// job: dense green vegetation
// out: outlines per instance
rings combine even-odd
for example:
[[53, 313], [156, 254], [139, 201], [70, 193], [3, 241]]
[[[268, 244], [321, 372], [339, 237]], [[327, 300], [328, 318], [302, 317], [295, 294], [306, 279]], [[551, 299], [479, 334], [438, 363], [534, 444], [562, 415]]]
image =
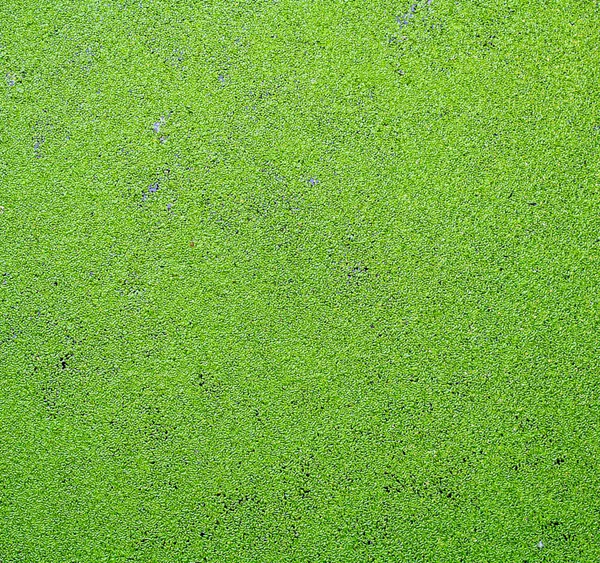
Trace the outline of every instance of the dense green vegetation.
[[419, 0], [416, 4], [387, 0], [47, 0], [3, 0], [0, 14], [0, 563], [198, 562], [583, 562], [600, 560], [600, 441], [599, 362], [600, 8], [594, 1], [522, 0]]

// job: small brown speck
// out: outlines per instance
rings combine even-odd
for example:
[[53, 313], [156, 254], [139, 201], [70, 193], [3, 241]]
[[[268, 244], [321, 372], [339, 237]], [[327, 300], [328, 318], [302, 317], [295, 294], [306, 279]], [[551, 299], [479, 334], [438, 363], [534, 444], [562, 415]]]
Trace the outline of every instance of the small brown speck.
[[195, 247], [195, 243], [196, 244], [194, 241], [190, 241], [189, 245], [191, 246], [189, 247], [193, 247], [191, 248]]

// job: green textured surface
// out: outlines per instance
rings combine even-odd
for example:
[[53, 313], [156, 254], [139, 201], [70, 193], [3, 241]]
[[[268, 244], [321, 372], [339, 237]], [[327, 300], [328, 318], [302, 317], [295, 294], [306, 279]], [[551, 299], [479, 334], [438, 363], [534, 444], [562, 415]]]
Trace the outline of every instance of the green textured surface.
[[600, 444], [599, 361], [600, 9], [595, 1], [420, 0], [411, 12], [410, 3], [385, 0], [160, 1], [138, 0], [2, 0], [0, 15], [0, 562], [70, 563], [121, 562], [584, 562], [600, 561]]

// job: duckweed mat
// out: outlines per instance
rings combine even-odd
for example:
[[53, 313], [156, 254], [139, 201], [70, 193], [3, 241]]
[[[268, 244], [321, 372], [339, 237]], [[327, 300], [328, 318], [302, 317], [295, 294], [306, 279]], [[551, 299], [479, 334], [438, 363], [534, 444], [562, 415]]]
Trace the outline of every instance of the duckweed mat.
[[415, 3], [386, 0], [3, 0], [0, 14], [0, 563], [401, 562], [591, 562], [600, 560], [599, 248], [600, 124], [600, 6], [593, 0], [420, 0]]

